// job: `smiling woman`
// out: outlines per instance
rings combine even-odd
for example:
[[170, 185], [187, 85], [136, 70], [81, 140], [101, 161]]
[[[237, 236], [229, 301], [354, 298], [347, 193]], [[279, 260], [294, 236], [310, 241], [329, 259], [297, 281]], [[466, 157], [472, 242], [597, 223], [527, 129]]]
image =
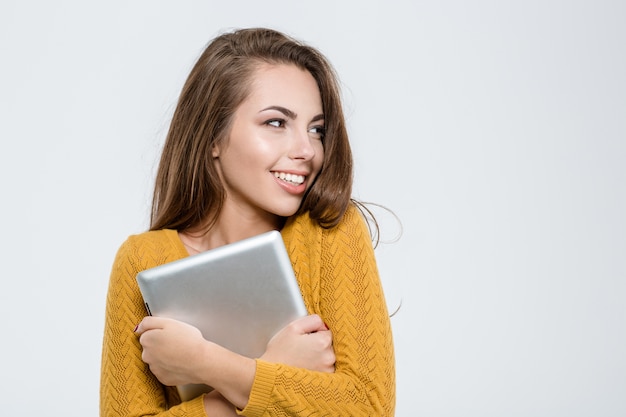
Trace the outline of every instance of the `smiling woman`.
[[[234, 212], [245, 218], [253, 218], [266, 212], [277, 215], [267, 227], [280, 229], [282, 218], [293, 215], [298, 209], [306, 190], [313, 185], [321, 169], [324, 157], [324, 149], [320, 132], [323, 128], [323, 112], [320, 94], [315, 80], [309, 72], [293, 65], [277, 64], [263, 64], [256, 71], [249, 95], [235, 111], [228, 141], [222, 146], [215, 146], [212, 153], [222, 183], [228, 196], [220, 215]], [[205, 248], [210, 250], [210, 244], [205, 243]]]
[[[367, 224], [352, 197], [352, 159], [335, 76], [330, 65], [318, 51], [275, 31], [266, 29], [247, 29], [225, 34], [212, 41], [195, 65], [184, 86], [167, 137], [156, 178], [150, 231], [128, 238], [119, 249], [112, 269], [107, 300], [100, 394], [102, 416], [158, 415], [163, 416], [278, 416], [291, 415], [344, 416], [392, 416], [395, 408], [395, 368], [391, 329]], [[286, 326], [273, 337], [261, 358], [245, 358], [203, 338], [198, 329], [181, 322], [165, 318], [148, 317], [134, 276], [140, 271], [271, 230], [281, 231], [309, 315]], [[215, 388], [210, 393], [183, 402], [173, 386], [198, 382]]]

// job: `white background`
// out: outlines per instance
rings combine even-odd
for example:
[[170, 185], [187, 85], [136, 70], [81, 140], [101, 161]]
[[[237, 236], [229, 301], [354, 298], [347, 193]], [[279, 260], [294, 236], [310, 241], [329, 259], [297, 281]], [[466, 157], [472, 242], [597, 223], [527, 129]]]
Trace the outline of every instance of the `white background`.
[[[175, 102], [185, 77], [205, 44], [222, 30], [235, 27], [270, 26], [307, 41], [327, 55], [341, 76], [356, 165], [355, 197], [389, 206], [402, 221], [403, 235], [396, 243], [384, 244], [376, 251], [390, 309], [403, 303], [393, 322], [397, 353], [397, 416], [625, 416], [626, 404], [626, 3], [619, 1], [276, 1], [1, 1], [0, 8], [0, 176], [2, 233], [0, 307], [0, 415], [94, 416], [98, 413], [99, 368], [105, 297], [111, 263], [118, 247], [127, 236], [147, 228], [153, 172]], [[400, 230], [392, 216], [380, 212], [384, 240], [393, 240]]]

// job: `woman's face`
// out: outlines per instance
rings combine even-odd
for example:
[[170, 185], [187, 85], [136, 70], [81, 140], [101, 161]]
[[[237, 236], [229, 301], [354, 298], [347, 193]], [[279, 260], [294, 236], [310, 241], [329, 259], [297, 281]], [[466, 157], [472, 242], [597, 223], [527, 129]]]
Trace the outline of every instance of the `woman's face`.
[[250, 89], [250, 94], [235, 112], [229, 136], [226, 142], [213, 150], [214, 161], [221, 176], [227, 195], [224, 210], [237, 210], [239, 214], [250, 216], [258, 215], [265, 219], [269, 215], [285, 217], [293, 215], [299, 207], [306, 191], [311, 186], [322, 167], [324, 152], [323, 144], [324, 122], [320, 92], [315, 80], [309, 72], [292, 65], [275, 65], [263, 64], [254, 74]]

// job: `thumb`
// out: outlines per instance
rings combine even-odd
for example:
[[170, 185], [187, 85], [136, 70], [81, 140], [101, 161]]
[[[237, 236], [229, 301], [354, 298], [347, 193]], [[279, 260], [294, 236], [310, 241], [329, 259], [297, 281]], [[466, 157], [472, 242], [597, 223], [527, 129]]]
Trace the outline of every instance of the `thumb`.
[[144, 333], [149, 330], [164, 328], [164, 323], [162, 323], [163, 319], [160, 319], [156, 317], [151, 316], [147, 316], [142, 319], [142, 321], [135, 327], [134, 332], [135, 334], [140, 335]]

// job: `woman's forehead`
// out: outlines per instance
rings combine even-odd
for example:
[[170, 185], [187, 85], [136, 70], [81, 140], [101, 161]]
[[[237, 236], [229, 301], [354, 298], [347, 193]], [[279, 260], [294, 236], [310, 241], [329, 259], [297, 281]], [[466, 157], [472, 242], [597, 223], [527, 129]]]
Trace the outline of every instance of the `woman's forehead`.
[[290, 64], [264, 64], [253, 73], [247, 98], [242, 105], [246, 104], [256, 107], [260, 110], [271, 107], [283, 107], [297, 114], [302, 113], [322, 113], [322, 103], [320, 91], [316, 81], [309, 71]]

